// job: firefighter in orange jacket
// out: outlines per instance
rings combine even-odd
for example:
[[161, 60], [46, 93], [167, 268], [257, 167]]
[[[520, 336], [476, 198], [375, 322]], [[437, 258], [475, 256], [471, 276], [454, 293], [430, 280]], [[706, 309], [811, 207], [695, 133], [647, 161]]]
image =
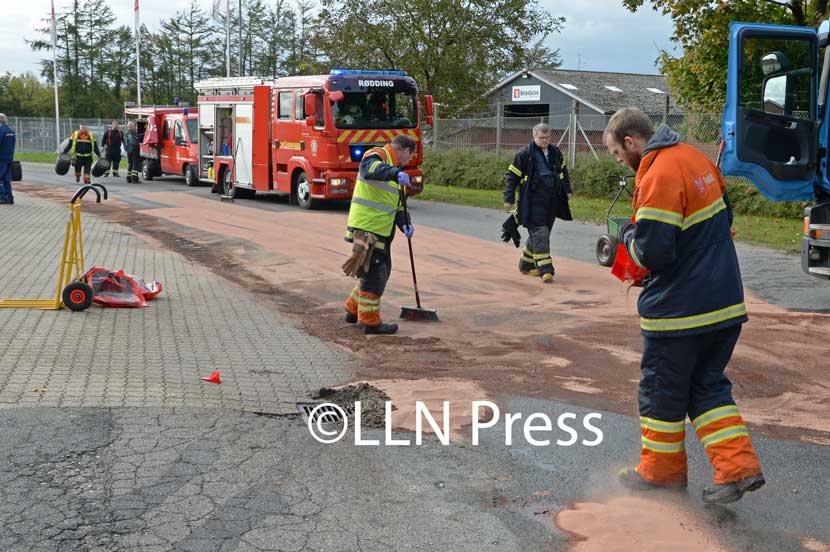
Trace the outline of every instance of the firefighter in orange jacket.
[[687, 459], [685, 449], [685, 421], [687, 414], [714, 470], [714, 487], [703, 490], [703, 502], [724, 504], [739, 500], [745, 492], [759, 489], [765, 482], [749, 433], [732, 396], [730, 379], [724, 373], [747, 317], [737, 256], [731, 236], [732, 212], [718, 168], [699, 151], [679, 141], [678, 135], [663, 124], [655, 133], [650, 118], [637, 108], [625, 108], [612, 115], [604, 134], [605, 144], [620, 163], [625, 163], [637, 172], [633, 203], [635, 222], [622, 226], [619, 237], [633, 261], [651, 272], [644, 280], [638, 304], [644, 343], [639, 392], [641, 447], [639, 466], [622, 470], [618, 476], [624, 485], [641, 490], [660, 487], [683, 486], [687, 484]]

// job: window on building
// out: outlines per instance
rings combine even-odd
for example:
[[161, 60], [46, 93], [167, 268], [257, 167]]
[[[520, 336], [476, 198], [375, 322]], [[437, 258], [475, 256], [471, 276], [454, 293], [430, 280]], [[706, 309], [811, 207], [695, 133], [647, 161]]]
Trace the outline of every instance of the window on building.
[[605, 85], [604, 88], [614, 92], [623, 92], [623, 90], [615, 86], [609, 85]]
[[578, 88], [572, 84], [560, 83], [560, 86], [569, 90], [578, 90]]
[[660, 94], [664, 94], [666, 93], [657, 88], [648, 87], [647, 90], [653, 93]]

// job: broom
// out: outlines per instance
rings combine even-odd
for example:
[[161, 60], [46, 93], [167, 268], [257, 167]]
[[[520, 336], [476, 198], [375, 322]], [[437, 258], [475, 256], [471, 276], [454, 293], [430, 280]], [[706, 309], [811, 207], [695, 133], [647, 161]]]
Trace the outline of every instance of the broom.
[[[413, 321], [439, 321], [436, 310], [422, 308], [417, 283], [414, 261], [414, 256], [412, 247], [411, 238], [407, 238], [416, 302], [417, 307], [402, 307], [400, 318]], [[400, 193], [405, 219], [411, 225], [407, 209], [406, 192], [401, 188]]]

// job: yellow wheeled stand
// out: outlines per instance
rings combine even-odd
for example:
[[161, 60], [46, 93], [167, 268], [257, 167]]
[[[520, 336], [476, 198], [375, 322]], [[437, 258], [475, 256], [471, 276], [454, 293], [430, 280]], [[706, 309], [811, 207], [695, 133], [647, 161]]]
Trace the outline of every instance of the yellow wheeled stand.
[[[84, 195], [91, 190], [96, 194], [96, 202], [100, 203], [103, 195], [103, 199], [107, 199], [108, 195], [106, 188], [99, 184], [89, 184], [78, 189], [71, 199], [69, 207], [69, 218], [67, 222], [62, 255], [56, 292], [54, 299], [0, 299], [0, 308], [23, 308], [53, 310], [58, 310], [64, 305], [73, 311], [84, 311], [93, 303], [93, 288], [80, 279], [85, 272], [83, 250], [83, 240], [81, 222], [81, 200]], [[74, 282], [72, 280], [73, 269], [75, 274]]]

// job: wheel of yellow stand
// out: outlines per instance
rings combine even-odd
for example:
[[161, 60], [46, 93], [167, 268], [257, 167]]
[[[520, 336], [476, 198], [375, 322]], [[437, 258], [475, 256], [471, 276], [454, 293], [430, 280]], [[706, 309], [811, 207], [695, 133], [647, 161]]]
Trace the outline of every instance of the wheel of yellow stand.
[[94, 292], [91, 286], [83, 282], [76, 281], [71, 283], [64, 288], [62, 294], [63, 303], [72, 311], [83, 311], [90, 307], [93, 301]]

